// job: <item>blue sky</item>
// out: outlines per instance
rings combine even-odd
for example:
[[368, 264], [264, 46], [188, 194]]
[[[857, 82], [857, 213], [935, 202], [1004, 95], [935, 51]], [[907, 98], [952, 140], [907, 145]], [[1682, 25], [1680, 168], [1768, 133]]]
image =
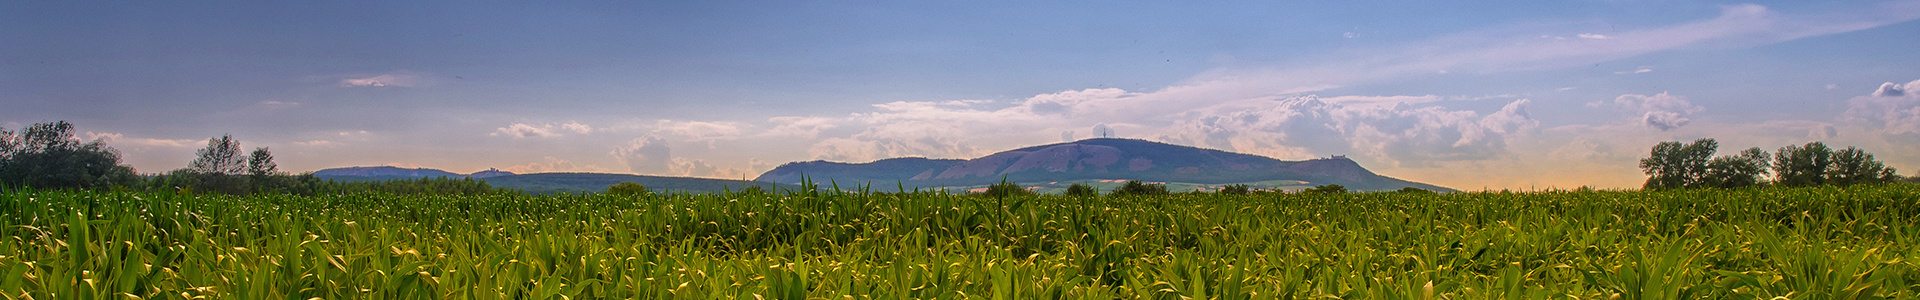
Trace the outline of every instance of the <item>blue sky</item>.
[[202, 5], [0, 2], [0, 127], [15, 129], [39, 121], [70, 120], [90, 139], [105, 140], [142, 173], [183, 167], [208, 137], [231, 133], [247, 147], [270, 147], [288, 171], [370, 165], [422, 166], [467, 173], [492, 167], [518, 172], [584, 171], [751, 179], [779, 163], [819, 159], [858, 162], [900, 156], [967, 158], [1024, 146], [1088, 137], [1097, 125], [1128, 137], [1292, 159], [1347, 155], [1380, 174], [1460, 188], [1634, 187], [1644, 178], [1633, 165], [1657, 141], [1717, 137], [1727, 152], [1817, 141], [1865, 148], [1907, 175], [1920, 168], [1920, 90], [1920, 28], [1920, 1], [1679, 2], [1661, 1], [1563, 1], [1503, 4], [1303, 2], [1169, 3], [887, 3], [883, 2], [737, 3], [231, 3]]

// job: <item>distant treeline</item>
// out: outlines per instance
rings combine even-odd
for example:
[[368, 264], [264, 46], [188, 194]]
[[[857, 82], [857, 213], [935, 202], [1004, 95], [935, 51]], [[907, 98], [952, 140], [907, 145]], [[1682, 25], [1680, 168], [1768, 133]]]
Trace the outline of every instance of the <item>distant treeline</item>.
[[1855, 147], [1835, 150], [1820, 142], [1785, 146], [1770, 154], [1758, 147], [1749, 148], [1736, 154], [1714, 157], [1719, 144], [1713, 138], [1704, 138], [1688, 143], [1673, 141], [1659, 143], [1651, 149], [1650, 156], [1640, 161], [1639, 166], [1649, 177], [1644, 185], [1645, 189], [1710, 188], [1734, 188], [1775, 185], [1794, 187], [1833, 185], [1879, 184], [1901, 182], [1916, 183], [1916, 178], [1898, 176], [1895, 169], [1875, 159], [1874, 155]]
[[430, 178], [377, 181], [340, 182], [322, 179], [309, 173], [295, 175], [279, 171], [268, 148], [258, 148], [244, 155], [238, 142], [229, 135], [209, 140], [207, 147], [198, 151], [188, 167], [150, 176], [140, 176], [132, 167], [121, 164], [119, 152], [99, 141], [83, 142], [75, 137], [74, 125], [65, 121], [32, 124], [17, 133], [0, 127], [0, 189], [111, 189], [243, 195], [261, 193], [307, 195], [357, 193], [368, 192], [402, 194], [464, 194], [519, 193], [514, 190], [493, 187], [483, 181], [464, 178]]

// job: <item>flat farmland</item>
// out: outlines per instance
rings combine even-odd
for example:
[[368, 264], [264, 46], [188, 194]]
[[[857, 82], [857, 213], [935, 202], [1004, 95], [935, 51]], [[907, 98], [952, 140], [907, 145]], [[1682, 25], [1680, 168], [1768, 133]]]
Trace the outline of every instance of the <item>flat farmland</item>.
[[352, 299], [566, 299], [599, 298], [686, 299], [936, 299], [1286, 299], [1573, 298], [1586, 299], [1775, 298], [1920, 298], [1920, 188], [1910, 184], [1845, 187], [1709, 190], [1414, 194], [1389, 193], [1216, 195], [1193, 194], [1141, 197], [1026, 196], [1005, 198], [925, 193], [869, 193], [805, 190], [766, 194], [400, 196], [385, 194], [322, 196], [218, 196], [104, 191], [0, 192], [0, 299]]

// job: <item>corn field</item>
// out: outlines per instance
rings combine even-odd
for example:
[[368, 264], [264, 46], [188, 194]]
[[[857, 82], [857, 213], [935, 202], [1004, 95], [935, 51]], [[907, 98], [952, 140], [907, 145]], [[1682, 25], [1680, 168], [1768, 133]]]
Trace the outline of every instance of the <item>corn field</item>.
[[1175, 195], [1144, 197], [1034, 196], [1003, 198], [921, 193], [874, 193], [809, 190], [778, 194], [570, 195], [451, 195], [221, 196], [102, 191], [0, 192], [0, 299], [569, 299], [596, 298], [684, 299], [1308, 299], [1487, 299], [1491, 298], [1560, 299], [1831, 299], [1920, 298], [1920, 186], [1888, 185], [1784, 189], [1418, 194], [1372, 193], [1320, 195]]

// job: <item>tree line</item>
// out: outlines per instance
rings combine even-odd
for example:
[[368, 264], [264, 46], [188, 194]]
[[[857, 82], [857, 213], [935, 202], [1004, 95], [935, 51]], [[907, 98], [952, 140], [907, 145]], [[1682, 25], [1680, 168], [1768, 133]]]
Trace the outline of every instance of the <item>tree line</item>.
[[400, 194], [486, 194], [518, 191], [493, 187], [482, 181], [465, 178], [432, 178], [346, 182], [325, 180], [310, 173], [290, 174], [279, 170], [270, 149], [263, 147], [248, 152], [230, 135], [209, 139], [207, 146], [197, 151], [196, 156], [186, 167], [159, 174], [142, 176], [129, 166], [121, 164], [120, 152], [100, 141], [82, 142], [75, 134], [74, 125], [64, 120], [30, 125], [17, 133], [0, 127], [0, 189], [24, 188], [41, 189], [114, 189], [243, 195], [264, 193], [305, 195], [377, 192]]
[[1872, 154], [1852, 146], [1837, 151], [1818, 141], [1783, 147], [1771, 154], [1758, 147], [1749, 148], [1732, 155], [1714, 156], [1719, 145], [1713, 138], [1702, 138], [1687, 144], [1676, 141], [1663, 142], [1652, 147], [1650, 155], [1639, 162], [1639, 166], [1649, 177], [1642, 188], [1649, 189], [1703, 188], [1736, 188], [1772, 185], [1793, 187], [1890, 183], [1912, 180], [1896, 175], [1896, 170], [1875, 159]]

